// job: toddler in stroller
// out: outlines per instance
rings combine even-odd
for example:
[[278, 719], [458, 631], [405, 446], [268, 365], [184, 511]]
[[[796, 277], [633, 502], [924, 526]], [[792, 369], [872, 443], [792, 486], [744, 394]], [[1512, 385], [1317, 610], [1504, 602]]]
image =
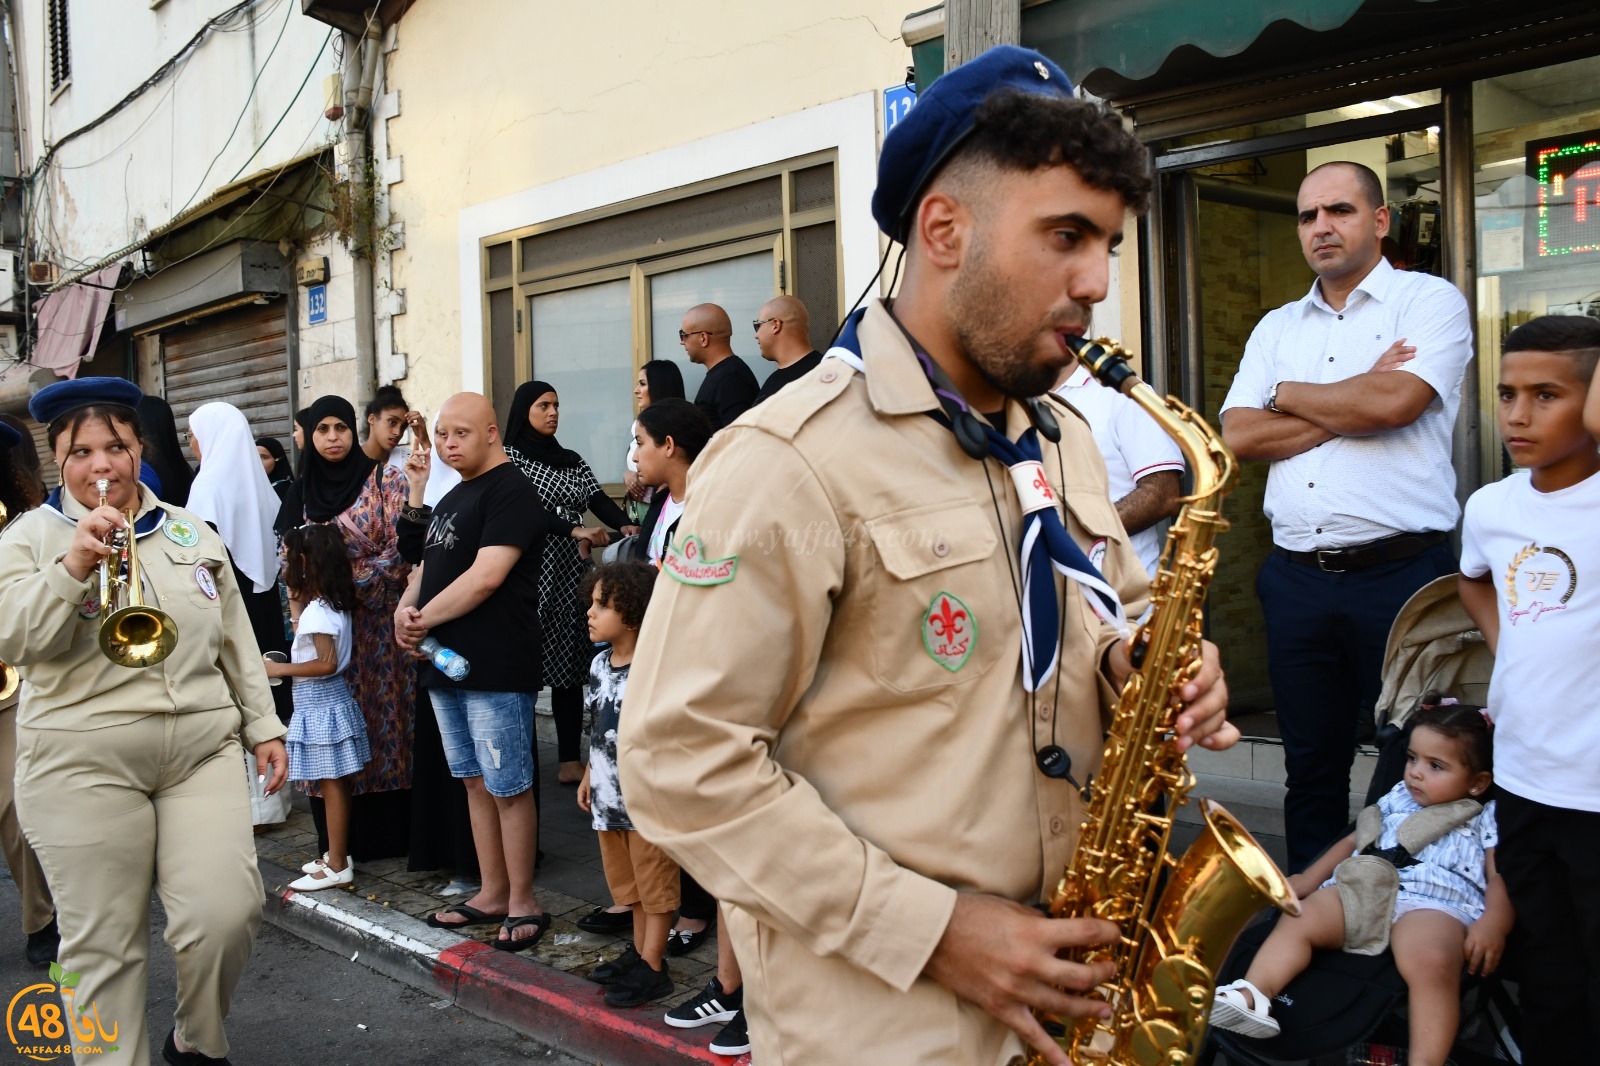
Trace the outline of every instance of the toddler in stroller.
[[1495, 970], [1512, 922], [1511, 907], [1492, 861], [1496, 837], [1492, 802], [1478, 802], [1492, 784], [1490, 727], [1477, 708], [1451, 705], [1422, 709], [1413, 718], [1403, 779], [1362, 815], [1356, 831], [1334, 846], [1311, 868], [1290, 881], [1303, 898], [1303, 915], [1281, 919], [1258, 951], [1245, 976], [1216, 990], [1212, 1026], [1251, 1037], [1271, 1037], [1279, 1030], [1271, 1014], [1271, 1000], [1307, 967], [1316, 948], [1340, 948], [1360, 954], [1378, 954], [1390, 945], [1411, 997], [1410, 1062], [1418, 1066], [1443, 1066], [1458, 1030], [1461, 963], [1474, 975]]

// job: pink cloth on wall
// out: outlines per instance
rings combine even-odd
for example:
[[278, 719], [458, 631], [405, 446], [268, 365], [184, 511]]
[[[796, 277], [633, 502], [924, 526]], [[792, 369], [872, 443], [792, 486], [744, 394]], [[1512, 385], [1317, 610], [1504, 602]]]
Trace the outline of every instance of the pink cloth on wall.
[[84, 358], [93, 356], [106, 319], [106, 315], [122, 266], [119, 262], [104, 268], [44, 298], [39, 305], [34, 346], [29, 362], [36, 366], [47, 367], [61, 377], [75, 378]]

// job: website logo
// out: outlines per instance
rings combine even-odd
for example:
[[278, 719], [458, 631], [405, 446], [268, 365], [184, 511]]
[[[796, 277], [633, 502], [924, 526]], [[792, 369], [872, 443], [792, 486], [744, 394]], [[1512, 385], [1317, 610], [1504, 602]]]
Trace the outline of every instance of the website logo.
[[95, 1002], [77, 1004], [74, 991], [82, 975], [71, 972], [52, 962], [49, 969], [50, 982], [27, 986], [10, 998], [6, 1014], [6, 1034], [19, 1055], [38, 1062], [46, 1062], [117, 1051], [118, 1026], [114, 1020], [108, 1025], [102, 1020]]

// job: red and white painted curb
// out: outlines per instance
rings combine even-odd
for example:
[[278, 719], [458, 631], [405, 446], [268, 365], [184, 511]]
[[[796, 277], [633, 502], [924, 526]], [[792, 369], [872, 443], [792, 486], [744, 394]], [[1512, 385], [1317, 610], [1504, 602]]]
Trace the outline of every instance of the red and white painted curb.
[[659, 1003], [632, 1010], [616, 1010], [604, 1004], [604, 989], [585, 979], [510, 952], [497, 951], [488, 944], [429, 927], [418, 919], [346, 892], [302, 893], [284, 887], [293, 876], [269, 863], [260, 862], [267, 891], [263, 915], [268, 922], [407, 984], [449, 1000], [455, 1005], [571, 1054], [626, 1066], [750, 1066], [749, 1054], [734, 1058], [713, 1054], [706, 1046], [714, 1030], [677, 1031], [662, 1023]]

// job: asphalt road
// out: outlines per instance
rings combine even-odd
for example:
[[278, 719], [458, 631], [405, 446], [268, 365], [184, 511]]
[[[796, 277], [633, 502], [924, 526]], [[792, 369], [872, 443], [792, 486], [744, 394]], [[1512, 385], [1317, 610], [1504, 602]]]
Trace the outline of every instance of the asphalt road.
[[[228, 1018], [231, 1062], [238, 1066], [432, 1066], [442, 1063], [470, 1062], [477, 1066], [581, 1066], [581, 1060], [545, 1048], [534, 1041], [431, 997], [264, 923]], [[26, 985], [48, 979], [45, 969], [26, 964], [17, 889], [0, 863], [0, 988], [7, 998]], [[152, 1062], [162, 1064], [161, 1047], [172, 1024], [176, 981], [170, 952], [161, 938], [165, 918], [158, 902], [151, 903], [152, 944], [148, 1020]], [[6, 1046], [0, 1029], [0, 1059], [16, 1054]]]

